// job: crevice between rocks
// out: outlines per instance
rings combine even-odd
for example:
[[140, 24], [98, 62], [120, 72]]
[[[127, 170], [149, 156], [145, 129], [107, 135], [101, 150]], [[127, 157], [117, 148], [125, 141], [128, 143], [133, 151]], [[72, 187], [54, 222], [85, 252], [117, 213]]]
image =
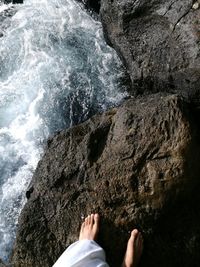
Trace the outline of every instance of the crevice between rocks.
[[176, 27], [178, 24], [179, 22], [180, 24], [180, 22], [184, 17], [188, 15], [192, 8], [192, 7], [191, 5], [190, 9], [181, 16], [174, 25], [172, 31], [172, 33], [175, 31]]

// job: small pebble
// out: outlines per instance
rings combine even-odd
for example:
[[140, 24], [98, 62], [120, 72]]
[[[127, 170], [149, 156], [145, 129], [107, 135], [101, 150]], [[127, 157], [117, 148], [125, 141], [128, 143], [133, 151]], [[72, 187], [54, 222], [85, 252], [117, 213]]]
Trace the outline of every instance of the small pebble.
[[192, 7], [192, 8], [196, 10], [197, 9], [198, 9], [200, 5], [199, 2], [195, 2]]

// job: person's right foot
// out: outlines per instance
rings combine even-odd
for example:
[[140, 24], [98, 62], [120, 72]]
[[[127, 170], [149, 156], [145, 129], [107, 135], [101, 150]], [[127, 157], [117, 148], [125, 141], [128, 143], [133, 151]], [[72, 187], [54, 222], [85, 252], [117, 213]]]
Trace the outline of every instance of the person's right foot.
[[141, 233], [136, 229], [135, 229], [131, 232], [131, 236], [128, 241], [126, 253], [124, 259], [122, 266], [123, 267], [136, 267], [138, 264], [142, 253], [143, 247], [143, 239]]
[[79, 240], [83, 240], [85, 239], [92, 240], [96, 240], [99, 229], [99, 214], [91, 214], [86, 217], [84, 222], [82, 224], [79, 237]]

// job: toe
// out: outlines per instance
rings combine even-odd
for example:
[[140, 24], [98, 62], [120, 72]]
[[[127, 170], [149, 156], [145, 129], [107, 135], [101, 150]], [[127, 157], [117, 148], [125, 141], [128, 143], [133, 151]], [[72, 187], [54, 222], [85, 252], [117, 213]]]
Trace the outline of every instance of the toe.
[[134, 229], [131, 233], [131, 239], [136, 240], [134, 239], [138, 236], [139, 232], [137, 229]]
[[92, 224], [91, 223], [91, 215], [89, 215], [88, 218], [88, 225]]
[[96, 233], [97, 234], [99, 230], [99, 220], [100, 218], [98, 214], [95, 214], [94, 217], [94, 221], [93, 228]]
[[93, 226], [94, 222], [94, 214], [91, 214], [91, 222], [90, 222]]
[[99, 220], [100, 218], [99, 214], [96, 213], [94, 216], [94, 224], [98, 226], [99, 224]]

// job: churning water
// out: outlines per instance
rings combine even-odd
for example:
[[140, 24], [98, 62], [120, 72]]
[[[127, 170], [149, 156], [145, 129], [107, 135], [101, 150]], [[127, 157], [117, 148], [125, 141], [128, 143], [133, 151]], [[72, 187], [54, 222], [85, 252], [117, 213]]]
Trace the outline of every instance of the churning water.
[[23, 5], [6, 5], [0, 2], [0, 110], [0, 258], [8, 260], [15, 236], [18, 216], [25, 202], [24, 194], [38, 161], [42, 154], [42, 144], [47, 137], [59, 130], [69, 127], [86, 119], [95, 112], [104, 110], [110, 106], [117, 104], [123, 99], [124, 95], [119, 89], [118, 81], [122, 73], [121, 65], [115, 53], [105, 44], [100, 23], [94, 20], [81, 9], [79, 5], [71, 0], [26, 0]]

